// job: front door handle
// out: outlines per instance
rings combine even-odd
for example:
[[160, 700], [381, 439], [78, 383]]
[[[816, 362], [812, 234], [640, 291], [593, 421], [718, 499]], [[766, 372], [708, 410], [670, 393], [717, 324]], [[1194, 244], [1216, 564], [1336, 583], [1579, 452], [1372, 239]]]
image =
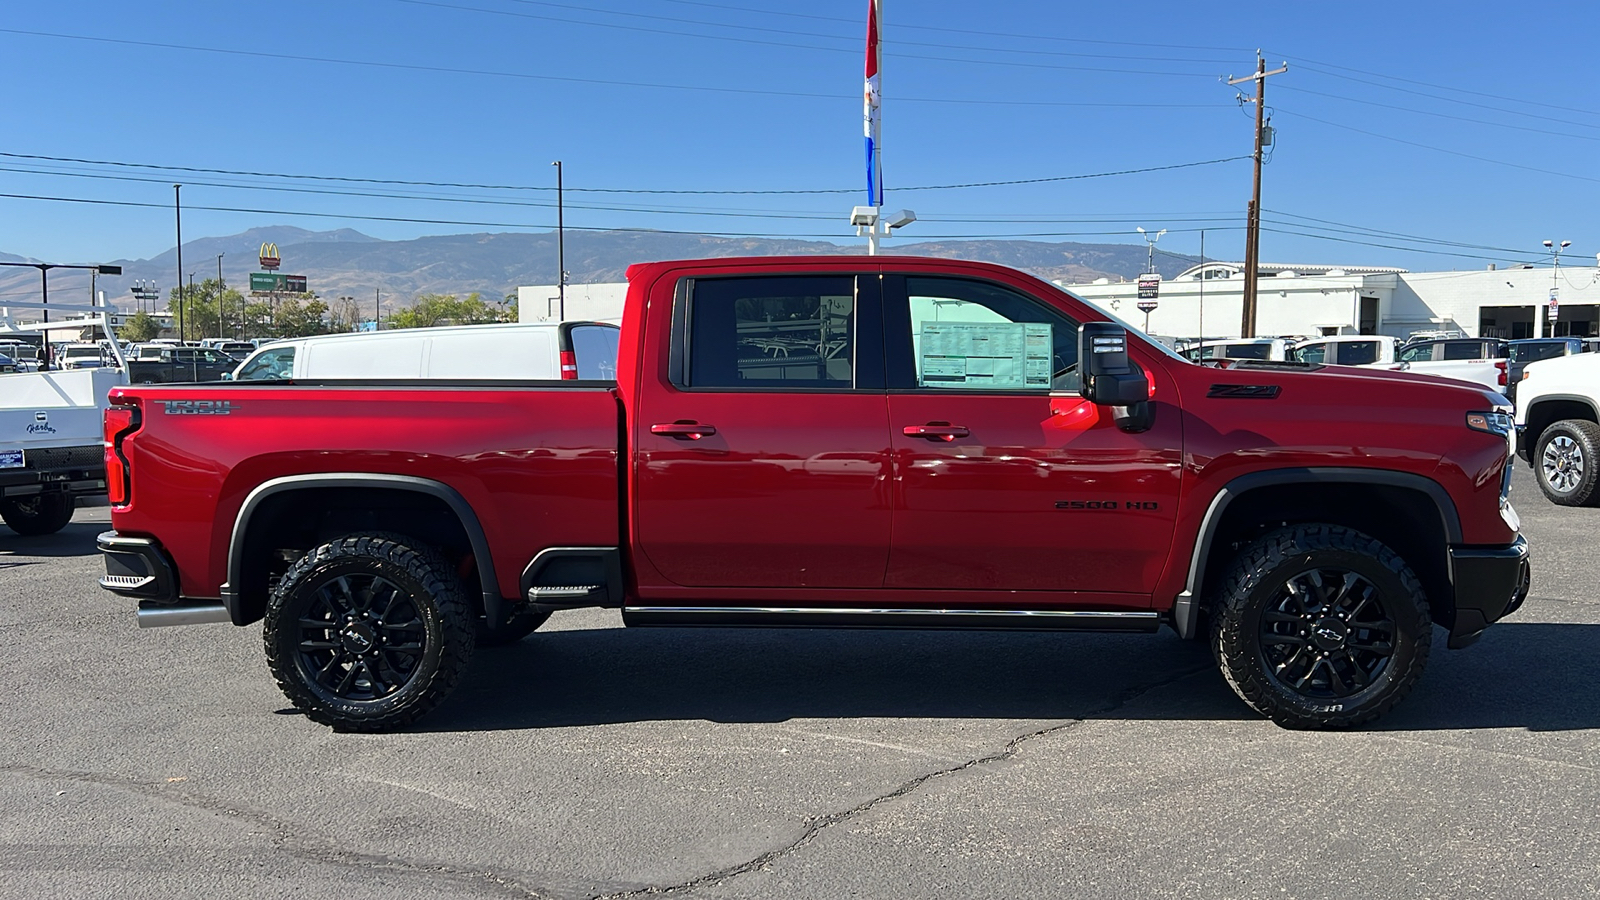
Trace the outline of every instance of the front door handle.
[[922, 438], [932, 441], [950, 442], [957, 438], [964, 438], [970, 436], [970, 431], [966, 426], [954, 425], [944, 422], [933, 422], [925, 425], [918, 425], [906, 426], [901, 430], [905, 436]]
[[657, 424], [650, 426], [651, 434], [666, 436], [681, 440], [698, 440], [705, 436], [716, 434], [716, 428], [708, 424], [700, 424], [692, 421], [685, 420], [667, 424]]

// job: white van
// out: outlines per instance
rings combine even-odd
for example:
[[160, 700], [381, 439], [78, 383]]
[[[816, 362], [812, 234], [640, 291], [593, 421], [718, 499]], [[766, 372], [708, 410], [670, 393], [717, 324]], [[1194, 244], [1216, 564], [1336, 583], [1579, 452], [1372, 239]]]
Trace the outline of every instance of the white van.
[[584, 321], [556, 323], [518, 323], [409, 329], [369, 333], [346, 333], [289, 339], [266, 344], [245, 359], [230, 376], [235, 381], [389, 379], [530, 380], [615, 380], [620, 328], [611, 324]]

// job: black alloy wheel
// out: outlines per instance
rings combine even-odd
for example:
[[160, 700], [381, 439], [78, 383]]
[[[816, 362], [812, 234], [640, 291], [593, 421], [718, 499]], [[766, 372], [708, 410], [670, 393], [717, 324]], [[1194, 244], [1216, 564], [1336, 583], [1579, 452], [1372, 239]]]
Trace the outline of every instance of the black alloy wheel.
[[1396, 623], [1385, 614], [1379, 589], [1369, 579], [1354, 571], [1338, 568], [1311, 568], [1285, 580], [1260, 616], [1259, 639], [1269, 675], [1283, 687], [1303, 696], [1320, 699], [1343, 699], [1357, 694], [1381, 677], [1395, 652]]
[[1421, 583], [1409, 565], [1384, 543], [1353, 529], [1319, 523], [1281, 528], [1245, 545], [1211, 599], [1212, 647], [1222, 673], [1239, 696], [1255, 710], [1288, 728], [1346, 728], [1375, 719], [1401, 700], [1418, 680], [1429, 655], [1432, 623]]
[[472, 613], [451, 565], [439, 554], [402, 536], [378, 533], [347, 536], [318, 547], [290, 567], [269, 601], [263, 635], [270, 667], [286, 696], [311, 719], [347, 731], [387, 731], [405, 726], [437, 705], [454, 688], [473, 650]]

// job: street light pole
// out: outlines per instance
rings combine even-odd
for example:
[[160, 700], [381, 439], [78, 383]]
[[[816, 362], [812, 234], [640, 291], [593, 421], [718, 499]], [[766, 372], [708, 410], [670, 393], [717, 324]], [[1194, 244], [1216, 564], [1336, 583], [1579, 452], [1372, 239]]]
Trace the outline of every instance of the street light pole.
[[223, 295], [224, 284], [222, 270], [222, 262], [225, 252], [220, 252], [217, 256], [218, 278], [218, 301], [219, 323], [218, 339], [225, 339], [225, 309]]
[[174, 184], [175, 198], [175, 216], [176, 238], [177, 270], [176, 290], [179, 295], [179, 340], [181, 345], [183, 338], [183, 272], [181, 218], [181, 184]]
[[562, 161], [558, 160], [551, 164], [557, 168], [558, 215], [558, 321], [564, 321], [564, 290], [567, 277], [564, 262], [564, 197]]
[[1559, 263], [1561, 253], [1572, 244], [1570, 240], [1562, 240], [1557, 247], [1552, 240], [1544, 240], [1542, 245], [1553, 253], [1552, 287], [1550, 292], [1546, 318], [1549, 324], [1549, 332], [1548, 337], [1556, 337], [1555, 333], [1559, 316], [1558, 298], [1559, 294]]
[[1152, 236], [1142, 227], [1136, 226], [1137, 232], [1141, 234], [1146, 242], [1148, 250], [1147, 255], [1147, 274], [1154, 274], [1155, 270], [1153, 262], [1153, 256], [1154, 246], [1161, 236], [1168, 232], [1166, 229], [1162, 229]]

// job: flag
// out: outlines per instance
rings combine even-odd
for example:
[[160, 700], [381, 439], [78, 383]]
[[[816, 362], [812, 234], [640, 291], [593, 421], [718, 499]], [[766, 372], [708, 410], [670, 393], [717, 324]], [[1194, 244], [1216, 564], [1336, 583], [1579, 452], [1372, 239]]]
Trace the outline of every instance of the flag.
[[865, 69], [864, 116], [868, 196], [868, 205], [876, 207], [882, 203], [882, 188], [880, 150], [879, 146], [881, 109], [880, 78], [879, 15], [881, 8], [881, 0], [869, 0]]

